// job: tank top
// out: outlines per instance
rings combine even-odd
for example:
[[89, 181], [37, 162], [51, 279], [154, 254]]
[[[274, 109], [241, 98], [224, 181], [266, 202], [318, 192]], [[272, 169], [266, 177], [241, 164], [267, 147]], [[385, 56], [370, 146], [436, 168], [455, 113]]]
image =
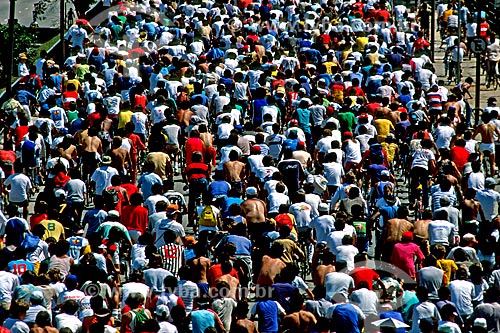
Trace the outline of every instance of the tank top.
[[60, 258], [56, 256], [52, 256], [50, 259], [49, 264], [49, 269], [53, 269], [55, 268], [60, 270], [61, 274], [65, 276], [69, 273], [71, 264], [70, 261], [71, 261], [71, 257], [64, 258]]

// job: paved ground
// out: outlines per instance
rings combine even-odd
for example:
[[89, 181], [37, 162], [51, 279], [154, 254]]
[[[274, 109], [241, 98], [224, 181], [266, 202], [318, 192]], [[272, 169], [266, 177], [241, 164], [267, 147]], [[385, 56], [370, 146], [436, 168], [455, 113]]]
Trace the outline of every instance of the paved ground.
[[[39, 0], [15, 0], [16, 8], [16, 18], [21, 25], [28, 26], [32, 23], [32, 13], [34, 8], [34, 4]], [[38, 21], [39, 26], [43, 28], [59, 27], [59, 10], [60, 0], [43, 0], [49, 3], [48, 7], [42, 20]], [[8, 22], [10, 4], [10, 0], [0, 0], [0, 23], [4, 24]], [[66, 1], [66, 13], [69, 9], [72, 6], [70, 2]]]

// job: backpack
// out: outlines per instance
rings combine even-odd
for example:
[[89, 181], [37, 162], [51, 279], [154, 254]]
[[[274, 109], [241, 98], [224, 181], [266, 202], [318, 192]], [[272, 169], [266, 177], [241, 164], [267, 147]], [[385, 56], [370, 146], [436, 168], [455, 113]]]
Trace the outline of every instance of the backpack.
[[104, 202], [108, 210], [115, 210], [120, 200], [118, 190], [115, 188], [111, 187], [104, 190], [102, 195], [103, 197]]
[[25, 140], [27, 141], [24, 141], [21, 147], [21, 158], [24, 166], [27, 167], [36, 167], [36, 143], [30, 140]]
[[210, 227], [214, 227], [217, 225], [217, 221], [212, 207], [211, 205], [208, 205], [204, 207], [199, 219], [199, 225], [202, 226]]
[[151, 319], [149, 315], [146, 313], [144, 309], [140, 309], [137, 311], [131, 310], [132, 318], [133, 316], [130, 327], [133, 333], [138, 333], [143, 332], [143, 328], [144, 324], [147, 320]]
[[29, 254], [29, 252], [33, 252], [37, 247], [40, 241], [40, 238], [30, 233], [26, 233], [25, 237], [21, 244], [21, 247], [27, 251]]

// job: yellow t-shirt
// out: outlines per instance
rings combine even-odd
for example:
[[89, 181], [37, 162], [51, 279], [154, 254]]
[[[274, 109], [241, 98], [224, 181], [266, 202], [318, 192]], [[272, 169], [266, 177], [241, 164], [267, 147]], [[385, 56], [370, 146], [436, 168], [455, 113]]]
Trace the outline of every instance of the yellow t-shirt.
[[397, 144], [393, 143], [388, 144], [387, 142], [382, 142], [381, 144], [387, 155], [387, 160], [389, 163], [394, 161], [395, 156], [397, 148], [398, 148]]
[[130, 123], [133, 113], [133, 112], [129, 110], [121, 110], [118, 116], [118, 129], [126, 128], [125, 127], [125, 126], [129, 121]]
[[366, 43], [367, 45], [369, 41], [368, 37], [358, 37], [357, 39], [356, 37], [356, 42], [358, 49], [361, 52], [365, 49]]
[[59, 222], [55, 220], [44, 220], [39, 223], [44, 226], [46, 229], [45, 233], [43, 237], [43, 241], [50, 237], [52, 237], [58, 241], [61, 237], [61, 235], [64, 239], [65, 234], [63, 225]]
[[453, 260], [447, 259], [439, 259], [436, 266], [444, 271], [444, 274], [446, 278], [446, 285], [450, 284], [452, 274], [454, 274], [458, 269], [458, 267]]
[[376, 129], [378, 134], [378, 138], [382, 138], [385, 139], [390, 132], [390, 130], [394, 128], [394, 127], [391, 121], [387, 119], [378, 119], [374, 121], [374, 125]]

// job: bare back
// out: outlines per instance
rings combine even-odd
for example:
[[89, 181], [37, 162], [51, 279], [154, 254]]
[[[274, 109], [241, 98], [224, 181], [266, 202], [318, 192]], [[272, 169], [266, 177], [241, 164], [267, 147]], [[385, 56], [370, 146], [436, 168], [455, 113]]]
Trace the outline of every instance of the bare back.
[[260, 223], [265, 222], [266, 216], [266, 204], [262, 200], [255, 198], [251, 198], [253, 199], [248, 199], [244, 201], [241, 205], [242, 210], [247, 221], [247, 223]]

